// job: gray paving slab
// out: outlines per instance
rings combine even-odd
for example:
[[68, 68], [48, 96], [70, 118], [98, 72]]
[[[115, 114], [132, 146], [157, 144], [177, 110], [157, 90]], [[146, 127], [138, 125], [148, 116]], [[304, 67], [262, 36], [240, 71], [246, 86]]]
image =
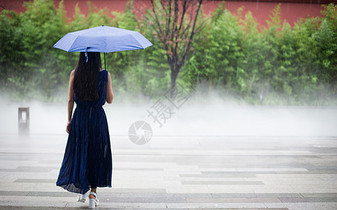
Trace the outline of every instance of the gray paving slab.
[[21, 183], [54, 183], [52, 184], [56, 183], [56, 179], [18, 179], [14, 180], [14, 182]]
[[[303, 197], [302, 194], [298, 193], [211, 193], [212, 197], [216, 198], [220, 197], [225, 197], [229, 198], [234, 197], [253, 198], [271, 198], [288, 197]], [[324, 194], [327, 195], [329, 194]]]
[[300, 194], [304, 197], [333, 197], [337, 198], [337, 193], [302, 193]]
[[313, 202], [309, 203], [309, 202], [302, 203], [298, 202], [294, 203], [287, 203], [283, 202], [285, 203], [265, 203], [265, 204], [268, 209], [271, 208], [286, 208], [290, 210], [333, 210], [337, 209], [337, 202], [319, 202], [317, 203]]
[[337, 202], [337, 198], [335, 197], [303, 197], [305, 198], [297, 197], [280, 197], [279, 200], [283, 202], [289, 203], [290, 202], [302, 203], [303, 202]]
[[205, 172], [201, 174], [179, 174], [180, 177], [188, 177], [192, 178], [199, 177], [205, 177], [203, 178], [210, 177], [239, 177], [243, 178], [256, 177], [256, 174], [251, 172], [237, 172], [239, 173], [233, 172], [225, 172], [209, 173], [205, 173]]
[[[308, 137], [294, 136], [289, 137], [225, 136], [200, 137], [158, 136], [150, 141], [158, 140], [155, 144], [143, 147], [131, 144], [125, 136], [112, 136], [113, 155], [114, 167], [112, 188], [98, 188], [98, 194], [101, 202], [100, 209], [235, 209], [330, 209], [337, 209], [337, 188], [335, 184], [337, 180], [337, 137], [331, 136]], [[88, 205], [76, 202], [77, 195], [63, 190], [55, 185], [66, 142], [63, 135], [51, 136], [51, 147], [44, 140], [50, 136], [31, 134], [29, 138], [24, 140], [17, 136], [13, 135], [0, 134], [0, 191], [0, 209], [86, 209]]]
[[27, 191], [0, 191], [0, 195], [3, 196], [26, 196], [31, 192]]
[[22, 166], [18, 167], [14, 169], [0, 169], [0, 172], [50, 172], [52, 170], [57, 169], [59, 168], [53, 167], [48, 167], [32, 166]]
[[265, 184], [261, 181], [181, 181], [182, 184], [191, 185], [263, 185]]
[[31, 191], [33, 192], [29, 192], [26, 196], [41, 197], [66, 197], [73, 196], [75, 195], [69, 192], [43, 192]]

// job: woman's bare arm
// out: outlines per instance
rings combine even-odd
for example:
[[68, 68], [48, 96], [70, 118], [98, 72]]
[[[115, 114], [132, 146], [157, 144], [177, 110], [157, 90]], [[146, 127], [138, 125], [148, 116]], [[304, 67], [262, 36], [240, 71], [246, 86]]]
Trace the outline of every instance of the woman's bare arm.
[[69, 81], [68, 94], [68, 107], [67, 105], [68, 111], [68, 119], [67, 132], [69, 132], [69, 128], [68, 128], [72, 118], [73, 107], [74, 103], [74, 93], [73, 86], [75, 70], [73, 70], [70, 75]]
[[108, 71], [108, 80], [106, 94], [106, 99], [107, 103], [111, 104], [113, 100], [113, 96], [112, 85], [112, 81], [110, 73]]

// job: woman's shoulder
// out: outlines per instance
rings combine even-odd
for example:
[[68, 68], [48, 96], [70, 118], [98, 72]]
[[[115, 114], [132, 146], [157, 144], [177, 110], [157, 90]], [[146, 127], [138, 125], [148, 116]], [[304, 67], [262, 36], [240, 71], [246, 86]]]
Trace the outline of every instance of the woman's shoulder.
[[75, 69], [73, 69], [70, 74], [70, 78], [74, 78], [75, 74]]
[[104, 80], [111, 75], [110, 74], [107, 70], [103, 70], [103, 69], [99, 72], [100, 78], [104, 78]]
[[110, 75], [109, 71], [105, 70], [101, 69], [103, 70], [100, 70], [99, 74], [100, 73], [105, 75], [105, 74], [109, 76], [110, 76]]

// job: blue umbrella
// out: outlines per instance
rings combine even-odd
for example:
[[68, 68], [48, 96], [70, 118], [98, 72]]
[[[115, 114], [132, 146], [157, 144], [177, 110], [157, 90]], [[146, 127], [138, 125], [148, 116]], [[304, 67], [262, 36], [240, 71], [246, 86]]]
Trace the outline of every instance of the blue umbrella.
[[102, 52], [106, 53], [120, 51], [134, 50], [141, 49], [145, 49], [153, 44], [142, 35], [138, 32], [119, 28], [111, 27], [102, 25], [97, 27], [87, 29], [68, 33], [57, 42], [53, 47], [69, 52]]

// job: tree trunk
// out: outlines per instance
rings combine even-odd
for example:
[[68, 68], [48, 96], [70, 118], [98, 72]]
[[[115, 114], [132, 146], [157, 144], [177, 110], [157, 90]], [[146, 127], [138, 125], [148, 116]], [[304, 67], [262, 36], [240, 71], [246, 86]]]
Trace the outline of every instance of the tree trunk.
[[177, 67], [171, 66], [171, 81], [170, 94], [170, 98], [173, 98], [175, 91], [176, 80], [180, 69], [179, 70], [177, 69], [175, 68]]
[[[174, 97], [176, 89], [176, 80], [181, 68], [184, 64], [187, 55], [191, 48], [194, 35], [200, 32], [202, 28], [202, 23], [200, 26], [196, 26], [198, 16], [203, 0], [151, 0], [152, 10], [152, 14], [149, 18], [149, 23], [151, 23], [158, 40], [161, 40], [167, 57], [167, 61], [170, 66], [171, 72], [171, 79], [170, 98]], [[196, 10], [193, 9], [197, 6]]]

